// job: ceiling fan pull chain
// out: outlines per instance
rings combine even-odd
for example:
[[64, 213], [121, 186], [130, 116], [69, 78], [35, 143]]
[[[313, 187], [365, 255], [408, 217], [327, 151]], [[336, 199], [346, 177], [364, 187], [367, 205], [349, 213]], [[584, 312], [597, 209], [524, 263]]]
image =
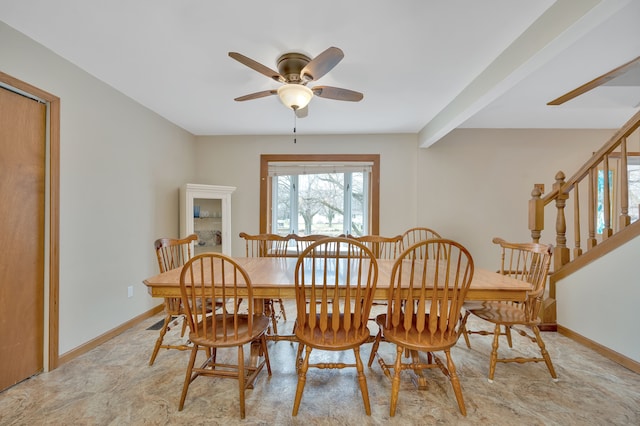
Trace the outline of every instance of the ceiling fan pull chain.
[[297, 118], [296, 111], [295, 109], [293, 110], [294, 122], [293, 130], [294, 136], [294, 144], [296, 144], [297, 143], [296, 136]]

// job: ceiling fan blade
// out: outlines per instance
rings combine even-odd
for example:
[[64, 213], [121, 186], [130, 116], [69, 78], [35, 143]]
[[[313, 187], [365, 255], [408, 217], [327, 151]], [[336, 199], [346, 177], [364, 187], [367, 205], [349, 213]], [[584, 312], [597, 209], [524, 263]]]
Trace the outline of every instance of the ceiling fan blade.
[[357, 102], [363, 100], [363, 95], [362, 93], [346, 89], [339, 88], [328, 86], [316, 86], [311, 89], [315, 95], [322, 98], [338, 100], [345, 101]]
[[237, 101], [243, 101], [261, 98], [264, 97], [277, 94], [277, 90], [265, 90], [267, 91], [262, 91], [250, 94], [235, 98], [234, 100]]
[[308, 105], [303, 108], [297, 109], [295, 110], [295, 114], [297, 118], [304, 118], [308, 116]]
[[285, 78], [276, 71], [258, 62], [239, 53], [235, 52], [229, 52], [228, 55], [232, 58], [243, 64], [248, 67], [276, 81], [284, 83], [286, 82]]
[[319, 79], [333, 68], [344, 58], [344, 54], [342, 50], [336, 47], [329, 47], [309, 62], [300, 72], [300, 77], [306, 82]]

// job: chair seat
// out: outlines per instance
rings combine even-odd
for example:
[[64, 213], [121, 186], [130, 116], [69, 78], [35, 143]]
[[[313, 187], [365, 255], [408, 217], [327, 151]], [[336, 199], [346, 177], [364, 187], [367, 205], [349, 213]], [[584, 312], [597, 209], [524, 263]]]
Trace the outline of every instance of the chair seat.
[[266, 331], [270, 319], [263, 315], [253, 315], [253, 328], [249, 331], [248, 322], [248, 315], [239, 315], [235, 327], [237, 327], [237, 333], [228, 331], [234, 326], [233, 316], [228, 314], [226, 324], [227, 329], [226, 340], [222, 337], [226, 334], [222, 332], [224, 331], [223, 314], [216, 314], [216, 333], [217, 339], [215, 340], [204, 337], [205, 333], [204, 330], [211, 330], [214, 316], [210, 316], [197, 324], [197, 333], [191, 332], [189, 338], [192, 342], [198, 345], [202, 345], [220, 347], [232, 347], [248, 343], [254, 340], [258, 336]]
[[[365, 321], [363, 327], [355, 330], [353, 326], [355, 322], [352, 314], [349, 328], [344, 326], [345, 322], [344, 314], [339, 314], [339, 325], [337, 329], [331, 324], [332, 318], [331, 314], [329, 317], [327, 329], [323, 331], [320, 327], [320, 314], [316, 315], [316, 324], [314, 328], [309, 327], [309, 315], [305, 316], [304, 326], [300, 326], [300, 321], [296, 321], [296, 325], [294, 326], [295, 334], [299, 340], [314, 347], [321, 349], [332, 350], [338, 351], [352, 348], [360, 345], [370, 338], [370, 333]], [[350, 329], [346, 333], [345, 329]]]
[[[458, 333], [455, 332], [445, 336], [440, 329], [431, 335], [427, 329], [422, 332], [417, 332], [415, 316], [412, 321], [412, 325], [410, 329], [406, 330], [404, 324], [404, 317], [401, 317], [399, 324], [390, 329], [386, 327], [387, 321], [387, 314], [381, 314], [376, 317], [376, 322], [382, 331], [385, 340], [402, 346], [409, 349], [418, 350], [423, 350], [424, 346], [428, 345], [431, 351], [440, 351], [455, 345], [458, 339]], [[429, 323], [427, 319], [424, 323]]]
[[520, 304], [516, 304], [508, 302], [490, 301], [486, 302], [467, 304], [465, 303], [464, 308], [471, 313], [480, 318], [493, 323], [498, 323], [506, 325], [513, 325], [517, 324], [526, 325], [537, 325], [541, 321], [537, 318], [531, 321], [527, 320], [525, 312]]

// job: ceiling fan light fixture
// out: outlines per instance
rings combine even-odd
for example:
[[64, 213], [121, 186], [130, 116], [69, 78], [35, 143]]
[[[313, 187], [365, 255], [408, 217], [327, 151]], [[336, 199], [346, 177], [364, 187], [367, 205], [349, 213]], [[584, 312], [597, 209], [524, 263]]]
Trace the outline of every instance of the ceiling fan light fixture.
[[312, 90], [305, 86], [300, 84], [284, 84], [277, 89], [277, 93], [282, 103], [287, 107], [294, 110], [305, 108], [309, 103], [313, 95]]

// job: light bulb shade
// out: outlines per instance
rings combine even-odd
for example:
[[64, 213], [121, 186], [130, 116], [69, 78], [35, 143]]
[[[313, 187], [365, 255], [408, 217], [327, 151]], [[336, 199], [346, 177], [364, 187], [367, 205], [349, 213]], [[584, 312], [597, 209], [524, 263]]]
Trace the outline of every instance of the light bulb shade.
[[277, 93], [282, 103], [287, 107], [294, 110], [301, 109], [307, 106], [313, 96], [312, 90], [305, 86], [300, 84], [284, 84], [278, 88]]

